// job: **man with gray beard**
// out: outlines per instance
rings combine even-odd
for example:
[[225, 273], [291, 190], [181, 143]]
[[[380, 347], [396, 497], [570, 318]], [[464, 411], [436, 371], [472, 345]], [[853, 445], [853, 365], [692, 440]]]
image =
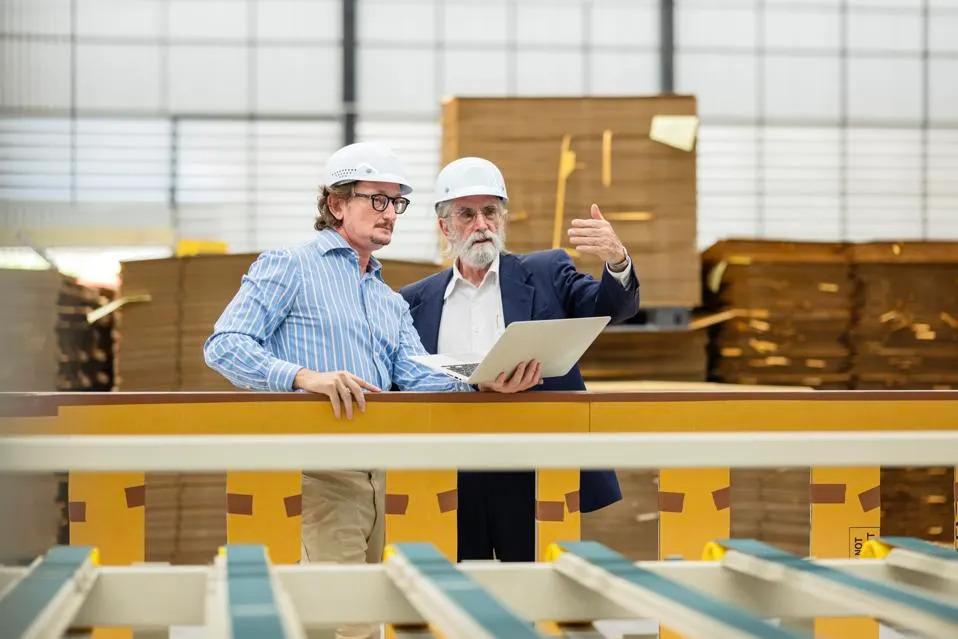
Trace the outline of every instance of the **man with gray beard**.
[[[614, 323], [628, 319], [638, 312], [639, 284], [626, 249], [595, 203], [588, 218], [573, 220], [568, 233], [571, 243], [580, 253], [598, 256], [607, 266], [600, 281], [577, 271], [569, 256], [561, 249], [517, 255], [505, 251], [507, 192], [501, 172], [491, 161], [469, 156], [450, 163], [439, 174], [436, 185], [438, 226], [446, 240], [453, 267], [401, 289], [424, 347], [430, 353], [487, 352], [510, 323], [522, 320], [538, 320], [609, 315]], [[513, 472], [460, 472], [458, 480], [458, 555], [460, 560], [497, 558], [504, 561], [535, 561], [535, 472], [528, 471]], [[582, 471], [580, 477], [580, 511], [594, 511], [622, 498], [614, 471]], [[586, 390], [577, 365], [566, 376], [544, 379], [538, 390]]]

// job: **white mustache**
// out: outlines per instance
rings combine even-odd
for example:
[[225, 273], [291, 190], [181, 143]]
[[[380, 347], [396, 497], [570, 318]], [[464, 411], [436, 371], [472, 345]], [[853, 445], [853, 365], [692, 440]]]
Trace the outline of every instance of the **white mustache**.
[[465, 247], [467, 250], [479, 241], [488, 240], [495, 242], [496, 235], [490, 231], [486, 230], [487, 231], [477, 231], [472, 234], [467, 241]]

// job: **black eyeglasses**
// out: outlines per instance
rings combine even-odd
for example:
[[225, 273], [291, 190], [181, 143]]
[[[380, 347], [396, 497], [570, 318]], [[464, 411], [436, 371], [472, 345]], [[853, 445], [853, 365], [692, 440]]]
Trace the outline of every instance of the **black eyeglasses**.
[[369, 199], [373, 209], [378, 212], [384, 212], [388, 206], [390, 202], [393, 204], [394, 210], [397, 215], [403, 214], [410, 202], [406, 197], [390, 197], [384, 194], [369, 194], [354, 192], [353, 196], [361, 197]]

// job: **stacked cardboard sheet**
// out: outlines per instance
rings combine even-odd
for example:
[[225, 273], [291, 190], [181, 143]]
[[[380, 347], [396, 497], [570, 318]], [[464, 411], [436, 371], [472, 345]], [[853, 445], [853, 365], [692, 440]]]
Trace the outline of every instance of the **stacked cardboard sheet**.
[[856, 389], [958, 389], [958, 243], [934, 242], [852, 244], [849, 252], [858, 286], [857, 317], [851, 338], [854, 353], [853, 366]]
[[733, 537], [758, 539], [803, 556], [808, 555], [810, 544], [810, 511], [809, 488], [810, 474], [808, 469], [731, 469], [731, 533]]
[[713, 329], [710, 372], [713, 380], [731, 383], [807, 386], [822, 389], [837, 389], [850, 387], [851, 352], [847, 340], [853, 313], [853, 282], [844, 246], [840, 244], [738, 240], [729, 240], [716, 243], [703, 254], [710, 309], [727, 313], [730, 318]]
[[117, 389], [124, 391], [181, 391], [179, 367], [181, 263], [173, 258], [124, 262], [121, 266], [121, 278], [120, 298], [149, 295], [150, 301], [127, 304], [117, 315], [116, 365], [115, 369]]
[[881, 472], [881, 506], [882, 510], [881, 529], [883, 535], [913, 536], [932, 541], [953, 543], [955, 518], [954, 503], [955, 476], [953, 467], [931, 468], [883, 468]]
[[55, 270], [34, 270], [0, 269], [0, 293], [4, 302], [0, 307], [0, 343], [4, 355], [0, 364], [0, 391], [57, 391], [58, 362], [59, 358], [57, 332], [59, 317], [57, 305], [61, 286], [61, 275]]
[[444, 268], [441, 264], [429, 262], [384, 259], [379, 261], [383, 263], [382, 275], [384, 280], [393, 290], [397, 291], [406, 286], [438, 272]]
[[179, 343], [180, 389], [193, 391], [234, 390], [228, 381], [206, 365], [203, 353], [204, 344], [211, 334], [215, 323], [238, 290], [243, 276], [257, 257], [252, 254], [208, 255], [180, 258], [182, 282], [179, 295], [180, 316], [179, 321], [180, 334]]
[[167, 561], [178, 564], [206, 564], [213, 560], [219, 547], [226, 542], [225, 489], [225, 474], [175, 473], [147, 473], [146, 478], [146, 555], [148, 561]]
[[0, 512], [4, 513], [0, 533], [0, 564], [11, 565], [26, 565], [45, 553], [54, 545], [68, 542], [60, 534], [65, 529], [63, 477], [50, 473], [46, 474], [0, 474]]
[[[574, 218], [588, 218], [591, 204], [597, 202], [631, 253], [642, 282], [644, 307], [695, 307], [701, 298], [696, 241], [696, 157], [694, 152], [696, 101], [687, 95], [643, 98], [454, 98], [443, 105], [443, 164], [463, 156], [479, 156], [492, 161], [503, 171], [509, 196], [508, 245], [515, 253], [570, 246], [566, 232]], [[597, 276], [603, 265], [595, 258], [571, 252], [580, 268]]]
[[601, 542], [634, 560], [654, 560], [658, 558], [659, 515], [658, 486], [658, 470], [619, 469], [617, 473], [623, 497], [621, 501], [594, 512], [581, 514], [581, 538]]
[[580, 370], [586, 380], [657, 380], [699, 382], [706, 380], [707, 366], [707, 346], [708, 334], [704, 331], [656, 331], [636, 330], [625, 326], [607, 328], [590, 347], [580, 361]]
[[[118, 314], [117, 387], [125, 391], [190, 391], [235, 390], [224, 378], [205, 365], [202, 348], [216, 320], [239, 287], [240, 279], [254, 259], [255, 255], [214, 255], [123, 262], [121, 269], [121, 297], [149, 295], [149, 300], [127, 304]], [[146, 560], [176, 563], [208, 563], [216, 556], [217, 548], [226, 542], [226, 479], [224, 474], [149, 473], [146, 477]]]
[[110, 302], [114, 295], [112, 290], [93, 288], [79, 284], [75, 279], [63, 276], [58, 301], [58, 319], [57, 328], [59, 365], [57, 388], [62, 391], [88, 391], [105, 392], [113, 389], [113, 315], [103, 316], [91, 325], [87, 320], [87, 314]]

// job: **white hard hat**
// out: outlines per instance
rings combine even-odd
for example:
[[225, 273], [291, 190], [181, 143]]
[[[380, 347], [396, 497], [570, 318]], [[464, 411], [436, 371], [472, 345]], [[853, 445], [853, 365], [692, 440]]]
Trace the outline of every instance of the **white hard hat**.
[[394, 151], [385, 145], [369, 142], [362, 142], [345, 146], [334, 153], [327, 160], [325, 174], [325, 186], [332, 186], [348, 182], [361, 181], [396, 183], [400, 185], [401, 195], [407, 195], [413, 191], [401, 161]]
[[462, 197], [477, 195], [489, 195], [499, 197], [504, 201], [508, 200], [504, 179], [499, 169], [490, 161], [476, 157], [465, 157], [456, 160], [445, 166], [438, 175], [435, 188], [436, 198], [436, 204]]

